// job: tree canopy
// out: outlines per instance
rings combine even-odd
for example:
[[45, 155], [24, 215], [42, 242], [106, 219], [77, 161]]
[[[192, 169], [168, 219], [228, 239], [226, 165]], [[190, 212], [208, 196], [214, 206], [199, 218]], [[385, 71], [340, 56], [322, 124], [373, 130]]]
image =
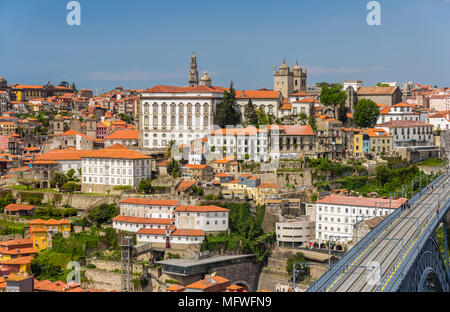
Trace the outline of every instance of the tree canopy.
[[241, 118], [241, 114], [235, 108], [235, 101], [236, 103], [235, 95], [235, 91], [233, 87], [233, 82], [231, 81], [229, 90], [224, 90], [222, 102], [218, 104], [216, 112], [216, 119], [219, 127], [224, 128], [228, 125], [236, 125], [240, 123]]
[[251, 99], [249, 99], [248, 103], [245, 107], [244, 115], [246, 120], [246, 123], [250, 125], [258, 125], [258, 116], [256, 112], [255, 106], [253, 104]]
[[337, 109], [341, 106], [345, 105], [345, 103], [347, 98], [347, 94], [346, 92], [342, 90], [342, 85], [338, 84], [334, 84], [330, 86], [324, 85], [323, 84], [321, 93], [320, 98], [321, 103], [325, 106], [332, 107], [334, 111], [334, 116], [336, 119], [336, 115]]
[[364, 128], [372, 128], [377, 122], [380, 112], [378, 107], [374, 101], [367, 99], [359, 99], [356, 105], [353, 116], [354, 121], [359, 127]]

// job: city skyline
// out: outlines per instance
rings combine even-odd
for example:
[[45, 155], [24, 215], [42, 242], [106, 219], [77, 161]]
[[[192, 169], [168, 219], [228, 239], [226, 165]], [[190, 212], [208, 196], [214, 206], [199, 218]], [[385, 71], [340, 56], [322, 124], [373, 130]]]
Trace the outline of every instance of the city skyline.
[[342, 83], [344, 79], [361, 79], [367, 86], [382, 81], [413, 82], [443, 86], [450, 86], [450, 79], [446, 74], [450, 66], [450, 60], [444, 56], [450, 45], [444, 37], [450, 23], [444, 16], [450, 9], [450, 3], [446, 0], [381, 2], [381, 26], [369, 26], [366, 22], [368, 1], [347, 1], [341, 4], [330, 1], [289, 1], [279, 4], [269, 1], [250, 3], [229, 2], [225, 10], [221, 4], [199, 1], [193, 4], [176, 1], [169, 3], [151, 3], [136, 0], [133, 5], [111, 0], [107, 4], [81, 1], [81, 26], [66, 25], [67, 2], [50, 0], [31, 3], [3, 0], [0, 4], [0, 33], [4, 44], [0, 49], [0, 74], [6, 78], [9, 84], [44, 84], [49, 80], [56, 85], [62, 81], [75, 82], [78, 88], [89, 88], [107, 91], [119, 85], [125, 88], [146, 89], [158, 84], [183, 86], [187, 85], [190, 55], [195, 52], [197, 56], [200, 76], [206, 70], [214, 85], [227, 87], [232, 79], [237, 89], [273, 88], [273, 68], [285, 60], [291, 66], [297, 61], [308, 70], [308, 84], [323, 81]]

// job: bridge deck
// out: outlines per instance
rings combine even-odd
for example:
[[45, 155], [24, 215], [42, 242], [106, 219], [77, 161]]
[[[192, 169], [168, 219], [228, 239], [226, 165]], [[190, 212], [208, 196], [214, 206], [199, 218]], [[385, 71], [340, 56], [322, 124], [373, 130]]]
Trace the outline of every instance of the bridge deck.
[[[436, 209], [441, 208], [449, 197], [450, 183], [446, 183], [449, 174], [444, 173], [444, 177], [437, 182], [433, 190], [427, 190], [409, 209], [405, 209], [395, 220], [395, 221], [376, 237], [366, 249], [359, 251], [359, 256], [349, 265], [343, 266], [338, 273], [333, 276], [334, 281], [327, 287], [326, 291], [335, 292], [364, 292], [383, 291], [386, 287], [402, 262], [408, 255], [411, 249], [433, 219], [437, 217]], [[374, 265], [380, 265], [380, 270], [373, 270]], [[376, 282], [377, 278], [383, 282]]]

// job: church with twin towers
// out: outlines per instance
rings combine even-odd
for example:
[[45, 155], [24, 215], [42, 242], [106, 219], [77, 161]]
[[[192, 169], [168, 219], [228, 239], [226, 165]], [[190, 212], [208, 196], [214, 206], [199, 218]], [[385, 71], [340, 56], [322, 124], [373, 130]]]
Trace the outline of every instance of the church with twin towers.
[[[178, 145], [187, 144], [193, 140], [207, 137], [215, 126], [214, 117], [218, 106], [227, 87], [215, 86], [205, 70], [201, 78], [199, 78], [197, 58], [193, 52], [190, 61], [190, 66], [188, 74], [188, 86], [182, 87], [162, 85], [158, 85], [143, 91], [141, 95], [141, 103], [139, 111], [139, 145], [144, 148], [165, 148], [173, 139]], [[271, 114], [277, 118], [291, 114], [308, 113], [310, 108], [299, 107], [305, 103], [285, 105], [286, 101], [297, 92], [306, 91], [306, 85], [307, 71], [297, 64], [291, 67], [284, 62], [274, 70], [274, 90], [263, 88], [256, 90], [236, 90], [236, 108], [241, 111], [242, 117], [246, 106], [251, 98], [256, 108], [262, 107], [267, 114]]]

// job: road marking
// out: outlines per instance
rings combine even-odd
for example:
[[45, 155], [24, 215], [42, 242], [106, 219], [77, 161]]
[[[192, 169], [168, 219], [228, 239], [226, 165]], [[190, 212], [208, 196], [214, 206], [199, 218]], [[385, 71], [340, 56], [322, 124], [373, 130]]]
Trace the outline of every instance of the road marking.
[[[409, 247], [407, 250], [407, 251], [403, 257], [398, 263], [394, 270], [388, 278], [387, 280], [381, 289], [381, 291], [384, 291], [385, 288], [396, 271], [402, 262], [413, 246], [416, 242], [419, 237], [421, 236], [424, 231], [428, 226], [431, 220], [435, 218], [437, 215], [436, 213], [436, 215], [429, 219], [418, 235], [413, 242]], [[444, 202], [439, 208], [439, 210], [443, 207], [445, 203], [448, 199], [450, 196], [447, 196], [447, 198]]]
[[347, 268], [331, 285], [327, 288], [325, 292], [328, 292], [340, 279], [359, 259], [383, 234], [394, 224], [409, 210], [406, 210], [398, 217], [381, 233], [380, 234], [366, 249], [355, 259], [351, 265], [347, 267]]

